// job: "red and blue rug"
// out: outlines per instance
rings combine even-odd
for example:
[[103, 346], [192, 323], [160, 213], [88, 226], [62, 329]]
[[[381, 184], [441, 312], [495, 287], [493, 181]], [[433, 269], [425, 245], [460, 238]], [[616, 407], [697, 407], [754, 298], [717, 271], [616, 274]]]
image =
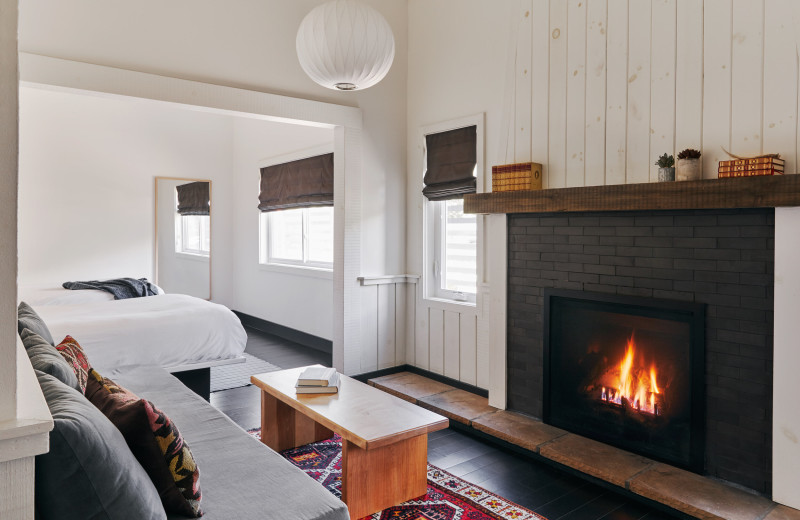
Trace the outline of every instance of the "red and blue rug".
[[[544, 520], [545, 518], [484, 489], [467, 482], [447, 472], [428, 464], [427, 476], [428, 482], [428, 490], [426, 495], [380, 512], [365, 518], [376, 520]], [[334, 495], [341, 498], [341, 437], [337, 434], [334, 438], [285, 451], [281, 453], [285, 458], [319, 482]], [[248, 433], [260, 439], [260, 427]]]

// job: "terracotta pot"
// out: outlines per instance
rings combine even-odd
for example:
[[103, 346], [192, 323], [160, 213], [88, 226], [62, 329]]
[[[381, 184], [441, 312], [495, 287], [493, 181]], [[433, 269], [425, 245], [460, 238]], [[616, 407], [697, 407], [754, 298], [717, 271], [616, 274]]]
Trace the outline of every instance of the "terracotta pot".
[[658, 168], [658, 181], [661, 182], [675, 181], [675, 167], [668, 167], [664, 168]]
[[679, 181], [698, 180], [702, 179], [702, 161], [699, 158], [695, 159], [677, 159], [676, 180]]

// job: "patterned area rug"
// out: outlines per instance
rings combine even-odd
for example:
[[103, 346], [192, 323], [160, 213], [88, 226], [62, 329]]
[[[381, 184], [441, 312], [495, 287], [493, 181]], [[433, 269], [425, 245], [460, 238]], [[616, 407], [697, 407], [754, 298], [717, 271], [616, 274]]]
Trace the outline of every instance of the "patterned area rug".
[[[428, 491], [426, 495], [364, 518], [375, 520], [496, 520], [502, 519], [517, 520], [546, 520], [545, 518], [484, 489], [469, 483], [440, 469], [428, 464]], [[337, 497], [341, 498], [341, 437], [335, 434], [334, 438], [285, 451], [281, 453], [284, 457], [324, 486]], [[260, 439], [260, 428], [248, 431], [252, 435]]]
[[250, 379], [252, 375], [280, 370], [280, 367], [271, 364], [247, 353], [242, 353], [246, 360], [244, 363], [237, 363], [215, 367], [211, 367], [210, 376], [210, 391], [213, 392], [247, 386], [251, 384]]

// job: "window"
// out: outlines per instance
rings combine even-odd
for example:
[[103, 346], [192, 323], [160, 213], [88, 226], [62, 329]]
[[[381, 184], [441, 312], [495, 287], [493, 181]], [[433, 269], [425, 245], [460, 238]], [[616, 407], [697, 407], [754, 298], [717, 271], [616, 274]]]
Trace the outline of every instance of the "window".
[[463, 199], [448, 200], [431, 202], [435, 228], [434, 233], [434, 263], [433, 270], [435, 281], [434, 296], [453, 300], [474, 302], [477, 289], [477, 215], [463, 213]]
[[423, 132], [425, 147], [425, 169], [423, 194], [427, 199], [425, 203], [425, 244], [426, 272], [425, 293], [427, 297], [475, 304], [476, 300], [478, 277], [478, 237], [479, 221], [476, 214], [464, 214], [463, 195], [477, 192], [477, 176], [482, 166], [482, 131], [483, 115], [426, 128]]
[[[175, 217], [175, 249], [176, 253], [180, 253], [208, 257], [210, 256], [210, 215], [181, 215], [176, 210]], [[178, 204], [176, 190], [176, 208]]]
[[293, 265], [327, 269], [333, 269], [333, 247], [334, 243], [333, 206], [324, 206], [281, 210], [261, 213], [261, 264], [274, 264]]

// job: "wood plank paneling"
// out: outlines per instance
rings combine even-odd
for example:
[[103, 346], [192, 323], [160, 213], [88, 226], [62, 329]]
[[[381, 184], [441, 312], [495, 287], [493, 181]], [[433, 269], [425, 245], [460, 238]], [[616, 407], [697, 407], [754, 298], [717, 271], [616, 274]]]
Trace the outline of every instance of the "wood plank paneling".
[[406, 318], [411, 315], [407, 313], [407, 302], [408, 286], [414, 284], [407, 284], [403, 283], [394, 285], [395, 289], [395, 360], [397, 365], [405, 364], [407, 359], [407, 324], [411, 321]]
[[549, 158], [546, 188], [560, 188], [566, 185], [566, 111], [567, 103], [566, 94], [567, 60], [567, 2], [560, 1], [556, 2], [551, 1], [549, 6], [550, 22], [549, 102]]
[[459, 312], [449, 311], [444, 311], [444, 375], [451, 378], [458, 380], [460, 377], [460, 316]]
[[378, 327], [380, 303], [378, 296], [378, 291], [379, 285], [362, 286], [362, 303], [363, 307], [362, 314], [361, 340], [362, 346], [360, 372], [367, 372], [377, 370], [378, 366], [379, 347], [378, 336]]
[[406, 326], [406, 363], [416, 365], [416, 333], [417, 293], [420, 283], [406, 285], [406, 314], [407, 318], [405, 322]]
[[705, 178], [716, 177], [718, 161], [728, 158], [720, 148], [730, 149], [731, 117], [731, 44], [732, 4], [731, 0], [704, 0], [704, 57], [703, 138], [703, 174]]
[[566, 115], [566, 187], [585, 186], [585, 134], [586, 112], [586, 42], [587, 34], [586, 25], [587, 19], [586, 4], [585, 0], [568, 0], [567, 5], [568, 28], [567, 33], [567, 92]]
[[477, 316], [471, 314], [463, 313], [460, 317], [460, 370], [459, 379], [463, 382], [474, 385], [477, 385]]
[[444, 310], [430, 307], [429, 312], [429, 370], [438, 374], [444, 374]]
[[607, 101], [605, 142], [606, 150], [606, 162], [605, 183], [610, 185], [626, 183], [627, 131], [628, 49], [628, 0], [608, 0], [607, 15]]
[[481, 388], [489, 389], [489, 370], [491, 346], [491, 305], [489, 284], [479, 286], [478, 303], [478, 307], [479, 311], [477, 329], [478, 334], [476, 360], [476, 384]]
[[675, 75], [675, 137], [674, 154], [687, 148], [703, 149], [702, 133], [703, 121], [703, 3], [695, 0], [677, 0], [676, 60]]
[[629, 2], [628, 39], [628, 72], [626, 174], [626, 183], [648, 182], [650, 161], [650, 137], [651, 131], [650, 118], [651, 40], [651, 2], [637, 0]]
[[676, 65], [676, 54], [677, 0], [658, 0], [653, 2], [651, 21], [652, 45], [650, 123], [650, 155], [648, 164], [650, 182], [658, 181], [658, 167], [655, 163], [656, 158], [664, 153], [673, 154], [675, 137], [675, 129], [676, 85], [675, 81]]
[[731, 98], [731, 152], [738, 155], [749, 155], [762, 153], [762, 123], [764, 36], [764, 0], [733, 0], [732, 29]]
[[[515, 84], [517, 105], [512, 110], [517, 121], [527, 121], [527, 111], [531, 111], [531, 156], [545, 166], [545, 188], [645, 182], [657, 180], [656, 158], [663, 153], [676, 154], [687, 147], [702, 150], [704, 178], [716, 178], [718, 161], [729, 158], [721, 148], [743, 155], [776, 152], [787, 158], [787, 173], [796, 172], [800, 145], [800, 69], [798, 65], [796, 26], [800, 16], [800, 4], [791, 0], [620, 0], [572, 1], [534, 0], [530, 58], [533, 78], [522, 76]], [[517, 52], [529, 42], [526, 26], [519, 36]], [[525, 99], [530, 79], [532, 100]]]
[[585, 152], [584, 156], [585, 170], [585, 185], [601, 185], [605, 183], [606, 144], [605, 140], [606, 120], [606, 84], [607, 0], [594, 0], [587, 3], [585, 103], [585, 126]]
[[[414, 363], [417, 367], [428, 370], [430, 366], [429, 355], [429, 326], [430, 310], [427, 306], [421, 305], [421, 295], [418, 294], [416, 300], [417, 303], [416, 308], [415, 347], [415, 358]], [[417, 288], [420, 293], [422, 288]]]
[[533, 161], [543, 164], [543, 178], [544, 186], [548, 187], [547, 183], [549, 168], [549, 50], [551, 38], [549, 28], [549, 0], [533, 0], [532, 21], [532, 51], [531, 58], [532, 82], [531, 121], [532, 131], [531, 156]]
[[396, 298], [396, 284], [382, 284], [376, 286], [378, 290], [377, 299], [378, 303], [377, 342], [377, 363], [378, 369], [388, 368], [396, 365], [396, 321], [397, 317]]
[[518, 36], [518, 42], [516, 66], [516, 103], [515, 147], [514, 152], [515, 160], [521, 162], [527, 162], [531, 160], [531, 130], [532, 106], [532, 0], [520, 0], [520, 24]]
[[791, 173], [797, 173], [797, 158], [796, 154], [797, 138], [798, 67], [796, 43], [797, 39], [796, 33], [798, 29], [793, 19], [794, 13], [793, 4], [797, 4], [796, 0], [771, 0], [765, 4], [765, 26], [770, 28], [764, 35], [764, 55], [769, 57], [764, 63], [763, 152], [768, 153], [780, 153], [786, 162], [785, 171]]

